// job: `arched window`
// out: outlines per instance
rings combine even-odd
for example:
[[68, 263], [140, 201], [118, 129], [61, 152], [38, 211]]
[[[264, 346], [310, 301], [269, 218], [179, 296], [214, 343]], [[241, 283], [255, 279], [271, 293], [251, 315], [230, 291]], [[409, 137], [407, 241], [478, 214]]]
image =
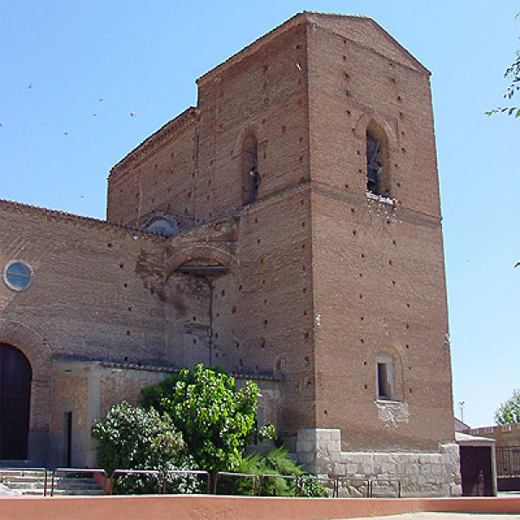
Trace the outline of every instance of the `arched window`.
[[367, 190], [373, 194], [387, 197], [391, 195], [388, 174], [389, 167], [388, 148], [388, 140], [385, 133], [373, 120], [367, 127], [366, 136], [367, 183]]
[[242, 148], [242, 163], [241, 167], [242, 187], [242, 204], [245, 205], [252, 203], [256, 200], [260, 183], [260, 175], [258, 167], [258, 151], [257, 140], [254, 135], [250, 135], [245, 138]]
[[179, 227], [176, 220], [172, 217], [161, 213], [157, 213], [148, 219], [143, 226], [144, 230], [162, 234], [169, 237], [179, 232]]

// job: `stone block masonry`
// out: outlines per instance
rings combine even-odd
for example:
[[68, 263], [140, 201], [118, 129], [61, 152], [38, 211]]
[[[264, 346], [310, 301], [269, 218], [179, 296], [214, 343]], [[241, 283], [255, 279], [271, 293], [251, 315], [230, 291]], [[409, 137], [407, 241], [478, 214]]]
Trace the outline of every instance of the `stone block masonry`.
[[373, 496], [397, 496], [400, 490], [401, 496], [461, 496], [459, 449], [456, 443], [439, 444], [437, 451], [427, 452], [415, 452], [395, 450], [391, 452], [373, 451], [368, 452], [358, 451], [341, 451], [341, 431], [337, 429], [299, 429], [296, 446], [299, 460], [303, 462], [307, 470], [320, 475], [332, 477], [341, 476], [339, 492], [339, 496], [350, 497], [368, 496], [368, 482], [373, 481]]

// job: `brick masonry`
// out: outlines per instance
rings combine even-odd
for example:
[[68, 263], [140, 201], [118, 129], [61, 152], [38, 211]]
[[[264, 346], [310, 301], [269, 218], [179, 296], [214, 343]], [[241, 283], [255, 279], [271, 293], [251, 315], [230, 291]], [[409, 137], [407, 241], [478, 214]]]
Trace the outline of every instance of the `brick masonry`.
[[[30, 434], [30, 453], [43, 453], [49, 441], [53, 460], [59, 460], [63, 442], [63, 407], [74, 410], [78, 460], [93, 461], [88, 431], [91, 422], [122, 397], [135, 400], [140, 386], [149, 380], [139, 366], [156, 366], [166, 371], [202, 362], [221, 365], [231, 372], [255, 377], [273, 386], [262, 412], [295, 450], [300, 430], [341, 431], [337, 453], [423, 453], [435, 462], [454, 439], [450, 359], [441, 221], [429, 72], [376, 23], [368, 18], [300, 13], [198, 79], [198, 103], [170, 121], [115, 165], [109, 176], [107, 222], [103, 222], [5, 201], [0, 204], [0, 241], [0, 265], [19, 258], [33, 266], [34, 283], [27, 291], [17, 292], [0, 285], [0, 341], [21, 349], [34, 368]], [[381, 138], [385, 194], [367, 193], [366, 139], [369, 128]], [[391, 399], [379, 399], [377, 364], [382, 357], [391, 364]], [[173, 237], [145, 231], [153, 218], [166, 218], [175, 225]], [[88, 364], [115, 363], [124, 370], [94, 375]], [[82, 363], [80, 373], [62, 371], [64, 363]], [[257, 189], [252, 189], [251, 161], [256, 161]], [[310, 451], [299, 449], [301, 461], [310, 462]], [[350, 469], [345, 456], [334, 462]], [[78, 388], [73, 401], [69, 397], [71, 388]]]

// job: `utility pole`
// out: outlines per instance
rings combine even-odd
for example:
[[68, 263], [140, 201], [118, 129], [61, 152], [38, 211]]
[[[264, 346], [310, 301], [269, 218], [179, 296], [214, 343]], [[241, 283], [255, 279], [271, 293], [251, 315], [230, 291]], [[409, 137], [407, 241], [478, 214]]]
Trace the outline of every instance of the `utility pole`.
[[460, 419], [463, 423], [464, 421], [464, 409], [465, 401], [459, 401], [458, 403], [460, 411]]

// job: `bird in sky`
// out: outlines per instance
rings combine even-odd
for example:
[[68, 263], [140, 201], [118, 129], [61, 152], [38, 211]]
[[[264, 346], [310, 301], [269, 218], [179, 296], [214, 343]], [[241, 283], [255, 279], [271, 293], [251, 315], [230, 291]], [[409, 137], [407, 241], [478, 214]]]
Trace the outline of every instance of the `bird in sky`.
[[130, 110], [129, 114], [131, 117], [135, 117], [137, 114], [135, 112], [131, 111]]

